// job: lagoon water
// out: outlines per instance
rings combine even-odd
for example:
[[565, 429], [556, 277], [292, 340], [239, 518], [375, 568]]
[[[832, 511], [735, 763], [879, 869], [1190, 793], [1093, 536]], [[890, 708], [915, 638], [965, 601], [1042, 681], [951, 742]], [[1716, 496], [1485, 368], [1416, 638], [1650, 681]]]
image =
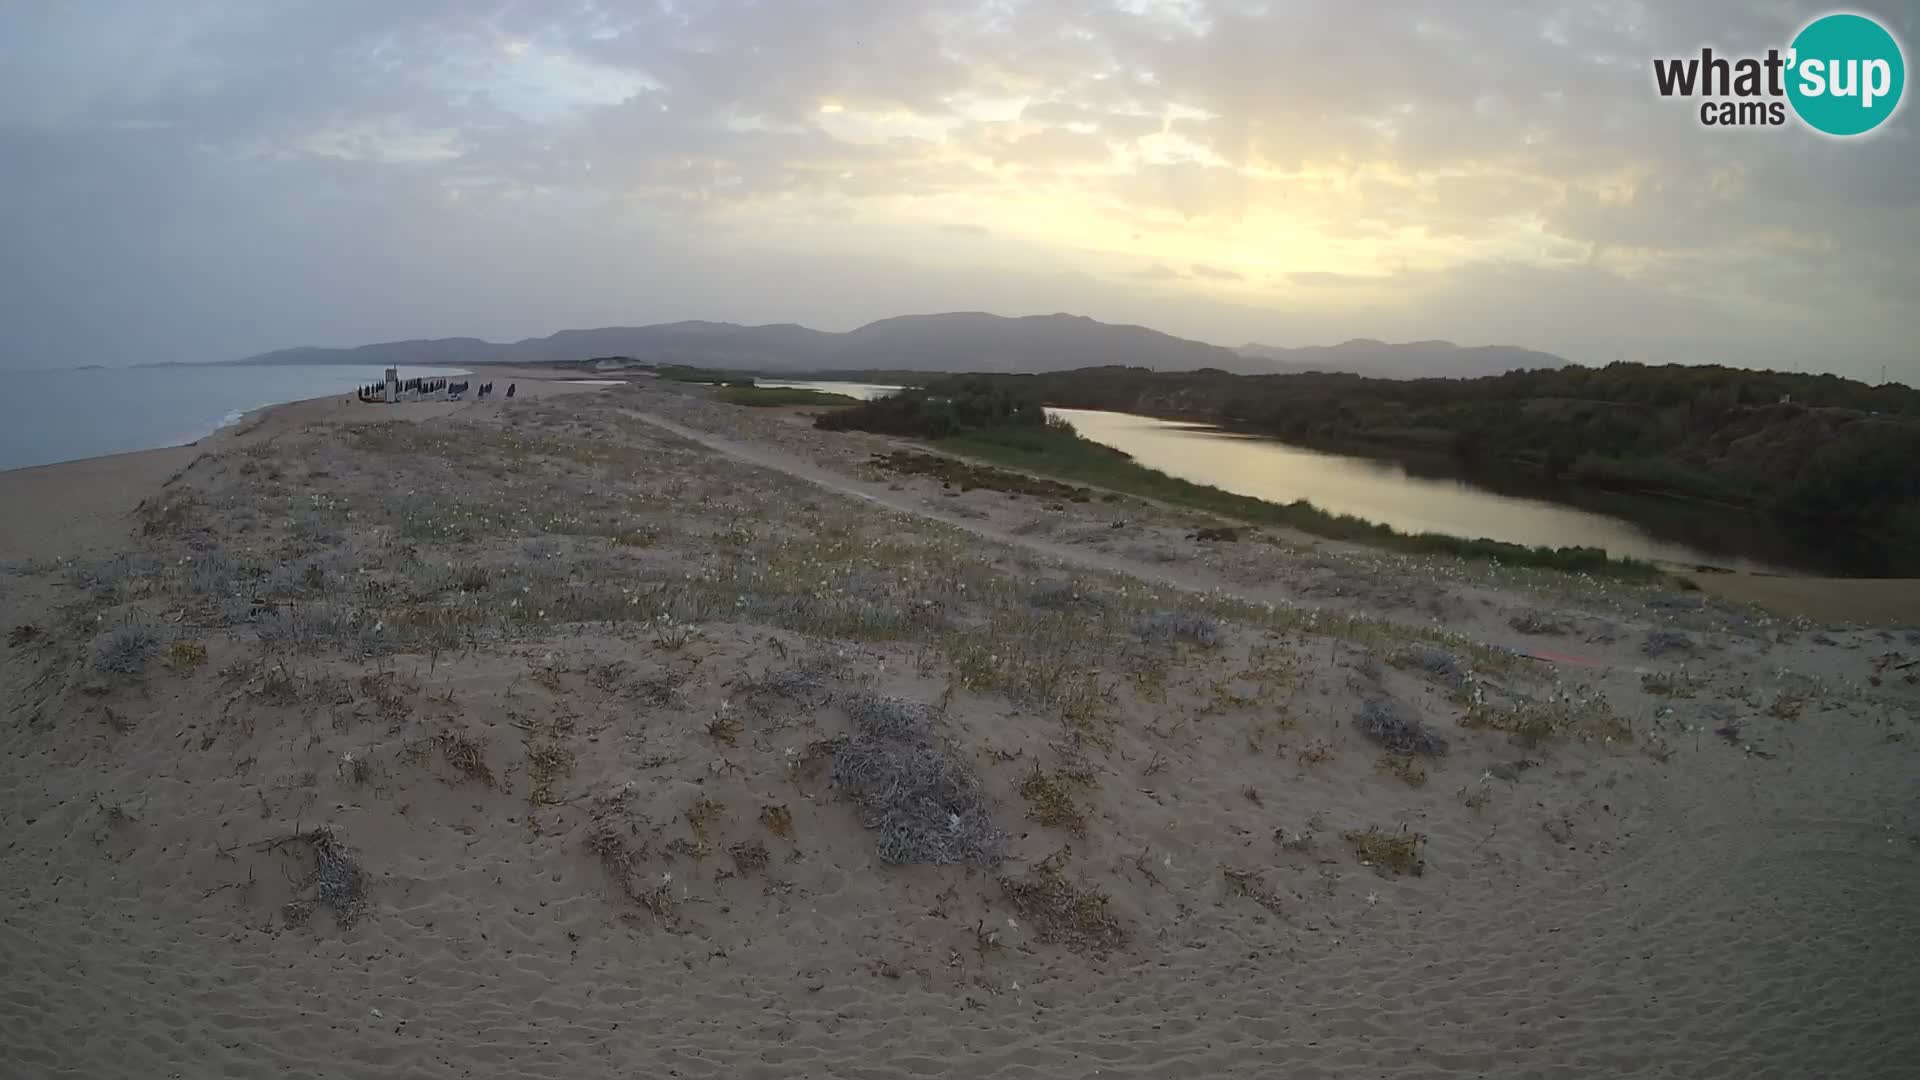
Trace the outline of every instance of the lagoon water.
[[1487, 538], [1531, 546], [1604, 548], [1612, 556], [1691, 565], [1713, 565], [1745, 571], [1769, 571], [1770, 565], [1732, 550], [1712, 551], [1659, 536], [1624, 519], [1546, 500], [1499, 493], [1460, 479], [1413, 475], [1397, 462], [1309, 450], [1273, 440], [1127, 414], [1050, 408], [1070, 422], [1085, 437], [1127, 452], [1140, 464], [1183, 479], [1278, 503], [1303, 499], [1326, 511], [1384, 523], [1406, 533], [1431, 532], [1467, 538]]
[[[1141, 464], [1176, 477], [1273, 502], [1308, 501], [1321, 509], [1386, 524], [1405, 532], [1431, 532], [1467, 538], [1485, 538], [1527, 545], [1600, 547], [1612, 555], [1693, 566], [1706, 565], [1745, 571], [1772, 572], [1783, 566], [1828, 573], [1862, 572], [1824, 559], [1821, 551], [1778, 535], [1763, 522], [1671, 500], [1632, 500], [1633, 520], [1595, 508], [1553, 498], [1494, 490], [1467, 477], [1416, 474], [1395, 461], [1310, 450], [1270, 439], [1123, 413], [1048, 409], [1070, 421], [1083, 436], [1128, 453]], [[867, 400], [900, 388], [840, 382], [762, 381], [762, 385], [783, 385], [832, 391]], [[1632, 497], [1587, 496], [1608, 506], [1626, 506]], [[1635, 523], [1643, 519], [1659, 521], [1658, 529]]]
[[[257, 408], [332, 394], [351, 395], [356, 387], [381, 380], [384, 369], [370, 366], [241, 366], [217, 365], [11, 372], [0, 376], [0, 470], [190, 443], [204, 437]], [[401, 369], [401, 378], [451, 376], [464, 373], [458, 368], [409, 367]]]

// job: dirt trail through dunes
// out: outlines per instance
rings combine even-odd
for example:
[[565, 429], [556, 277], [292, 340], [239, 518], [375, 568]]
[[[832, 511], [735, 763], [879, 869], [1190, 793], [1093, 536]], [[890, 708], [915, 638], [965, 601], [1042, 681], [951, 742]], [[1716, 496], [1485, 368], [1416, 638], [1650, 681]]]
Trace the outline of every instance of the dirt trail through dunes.
[[[993, 542], [1021, 548], [1068, 565], [1114, 573], [1187, 592], [1230, 596], [1253, 602], [1370, 615], [1413, 625], [1428, 625], [1424, 620], [1369, 608], [1363, 603], [1330, 603], [1323, 597], [1304, 597], [1284, 584], [1251, 585], [1241, 582], [1227, 583], [1191, 564], [1146, 562], [1023, 534], [992, 522], [941, 511], [881, 483], [864, 481], [809, 462], [797, 455], [785, 454], [673, 421], [649, 412], [628, 409], [623, 414], [746, 463], [789, 475], [823, 488], [899, 512], [946, 524]], [[1476, 599], [1479, 612], [1449, 627], [1493, 648], [1518, 650], [1504, 630], [1504, 622], [1484, 614], [1511, 605], [1515, 599], [1482, 589], [1462, 588], [1457, 591]], [[1647, 670], [1631, 652], [1583, 651], [1582, 666], [1611, 668], [1638, 675]]]
[[[883, 484], [865, 482], [802, 461], [719, 435], [686, 426], [647, 412], [628, 410], [624, 414], [744, 462], [784, 473], [836, 492], [961, 529], [990, 540], [1027, 549], [1061, 561], [1092, 569], [1119, 573], [1187, 591], [1220, 593], [1221, 587], [1192, 574], [1182, 574], [1170, 568], [1150, 566], [1093, 551], [1021, 535], [979, 520], [929, 509], [913, 499], [887, 489]], [[1241, 593], [1251, 600], [1280, 602], [1281, 596], [1255, 596]]]

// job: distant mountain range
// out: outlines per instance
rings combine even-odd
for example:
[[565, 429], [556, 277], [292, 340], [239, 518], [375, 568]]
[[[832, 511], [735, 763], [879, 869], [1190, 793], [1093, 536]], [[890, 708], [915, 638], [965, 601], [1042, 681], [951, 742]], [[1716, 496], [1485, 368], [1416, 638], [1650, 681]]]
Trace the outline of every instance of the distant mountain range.
[[1109, 324], [1065, 314], [1011, 318], [975, 312], [905, 316], [878, 321], [845, 333], [822, 332], [795, 324], [753, 326], [699, 321], [566, 331], [512, 343], [495, 343], [469, 338], [398, 341], [347, 348], [293, 348], [252, 356], [237, 364], [459, 365], [463, 364], [575, 362], [617, 356], [645, 364], [676, 364], [775, 373], [875, 370], [959, 372], [1042, 372], [1101, 366], [1143, 367], [1167, 372], [1214, 368], [1245, 374], [1347, 372], [1386, 378], [1473, 377], [1522, 368], [1559, 368], [1567, 362], [1549, 354], [1505, 346], [1465, 348], [1438, 340], [1399, 345], [1360, 339], [1335, 346], [1289, 349], [1251, 344], [1235, 350], [1173, 336], [1141, 326]]

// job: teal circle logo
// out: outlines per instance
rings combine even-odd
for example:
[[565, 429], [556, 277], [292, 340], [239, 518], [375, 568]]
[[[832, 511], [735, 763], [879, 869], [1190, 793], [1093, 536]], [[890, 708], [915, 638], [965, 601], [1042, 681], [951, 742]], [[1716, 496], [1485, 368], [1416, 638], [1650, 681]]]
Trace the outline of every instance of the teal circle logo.
[[1905, 79], [1904, 55], [1894, 36], [1877, 22], [1860, 14], [1829, 14], [1808, 24], [1791, 43], [1787, 94], [1796, 114], [1813, 129], [1832, 136], [1849, 137], [1871, 132], [1894, 114], [1901, 100]]

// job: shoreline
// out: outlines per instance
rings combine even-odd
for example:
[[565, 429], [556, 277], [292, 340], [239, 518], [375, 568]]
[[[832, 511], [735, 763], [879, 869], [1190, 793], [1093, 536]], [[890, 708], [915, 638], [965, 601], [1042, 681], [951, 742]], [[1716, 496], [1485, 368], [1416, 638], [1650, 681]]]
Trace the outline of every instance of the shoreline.
[[[474, 407], [494, 407], [495, 401], [413, 402], [392, 406], [362, 406], [350, 395], [329, 394], [257, 407], [199, 439], [172, 445], [0, 470], [0, 505], [31, 510], [0, 515], [0, 563], [67, 557], [123, 542], [127, 517], [145, 500], [206, 456], [242, 446], [263, 443], [313, 424], [430, 419]], [[517, 370], [509, 375], [521, 384], [516, 400], [594, 389], [567, 386], [562, 381], [527, 378]], [[361, 413], [359, 408], [395, 410], [391, 412]]]
[[[68, 464], [100, 457], [176, 448], [204, 441], [266, 409], [338, 395], [351, 396], [357, 386], [378, 380], [378, 373], [363, 365], [290, 365], [271, 372], [256, 368], [240, 368], [213, 385], [171, 381], [169, 376], [150, 383], [131, 383], [135, 396], [109, 394], [108, 408], [129, 409], [127, 423], [96, 422], [91, 412], [70, 417], [56, 409], [48, 420], [25, 413], [0, 415], [0, 422], [20, 425], [0, 447], [0, 474], [21, 469]], [[84, 399], [120, 378], [165, 371], [211, 371], [217, 366], [173, 364], [38, 370], [27, 374], [35, 376], [80, 376], [49, 387], [58, 397]], [[458, 378], [472, 373], [467, 368], [403, 364], [401, 378]]]

